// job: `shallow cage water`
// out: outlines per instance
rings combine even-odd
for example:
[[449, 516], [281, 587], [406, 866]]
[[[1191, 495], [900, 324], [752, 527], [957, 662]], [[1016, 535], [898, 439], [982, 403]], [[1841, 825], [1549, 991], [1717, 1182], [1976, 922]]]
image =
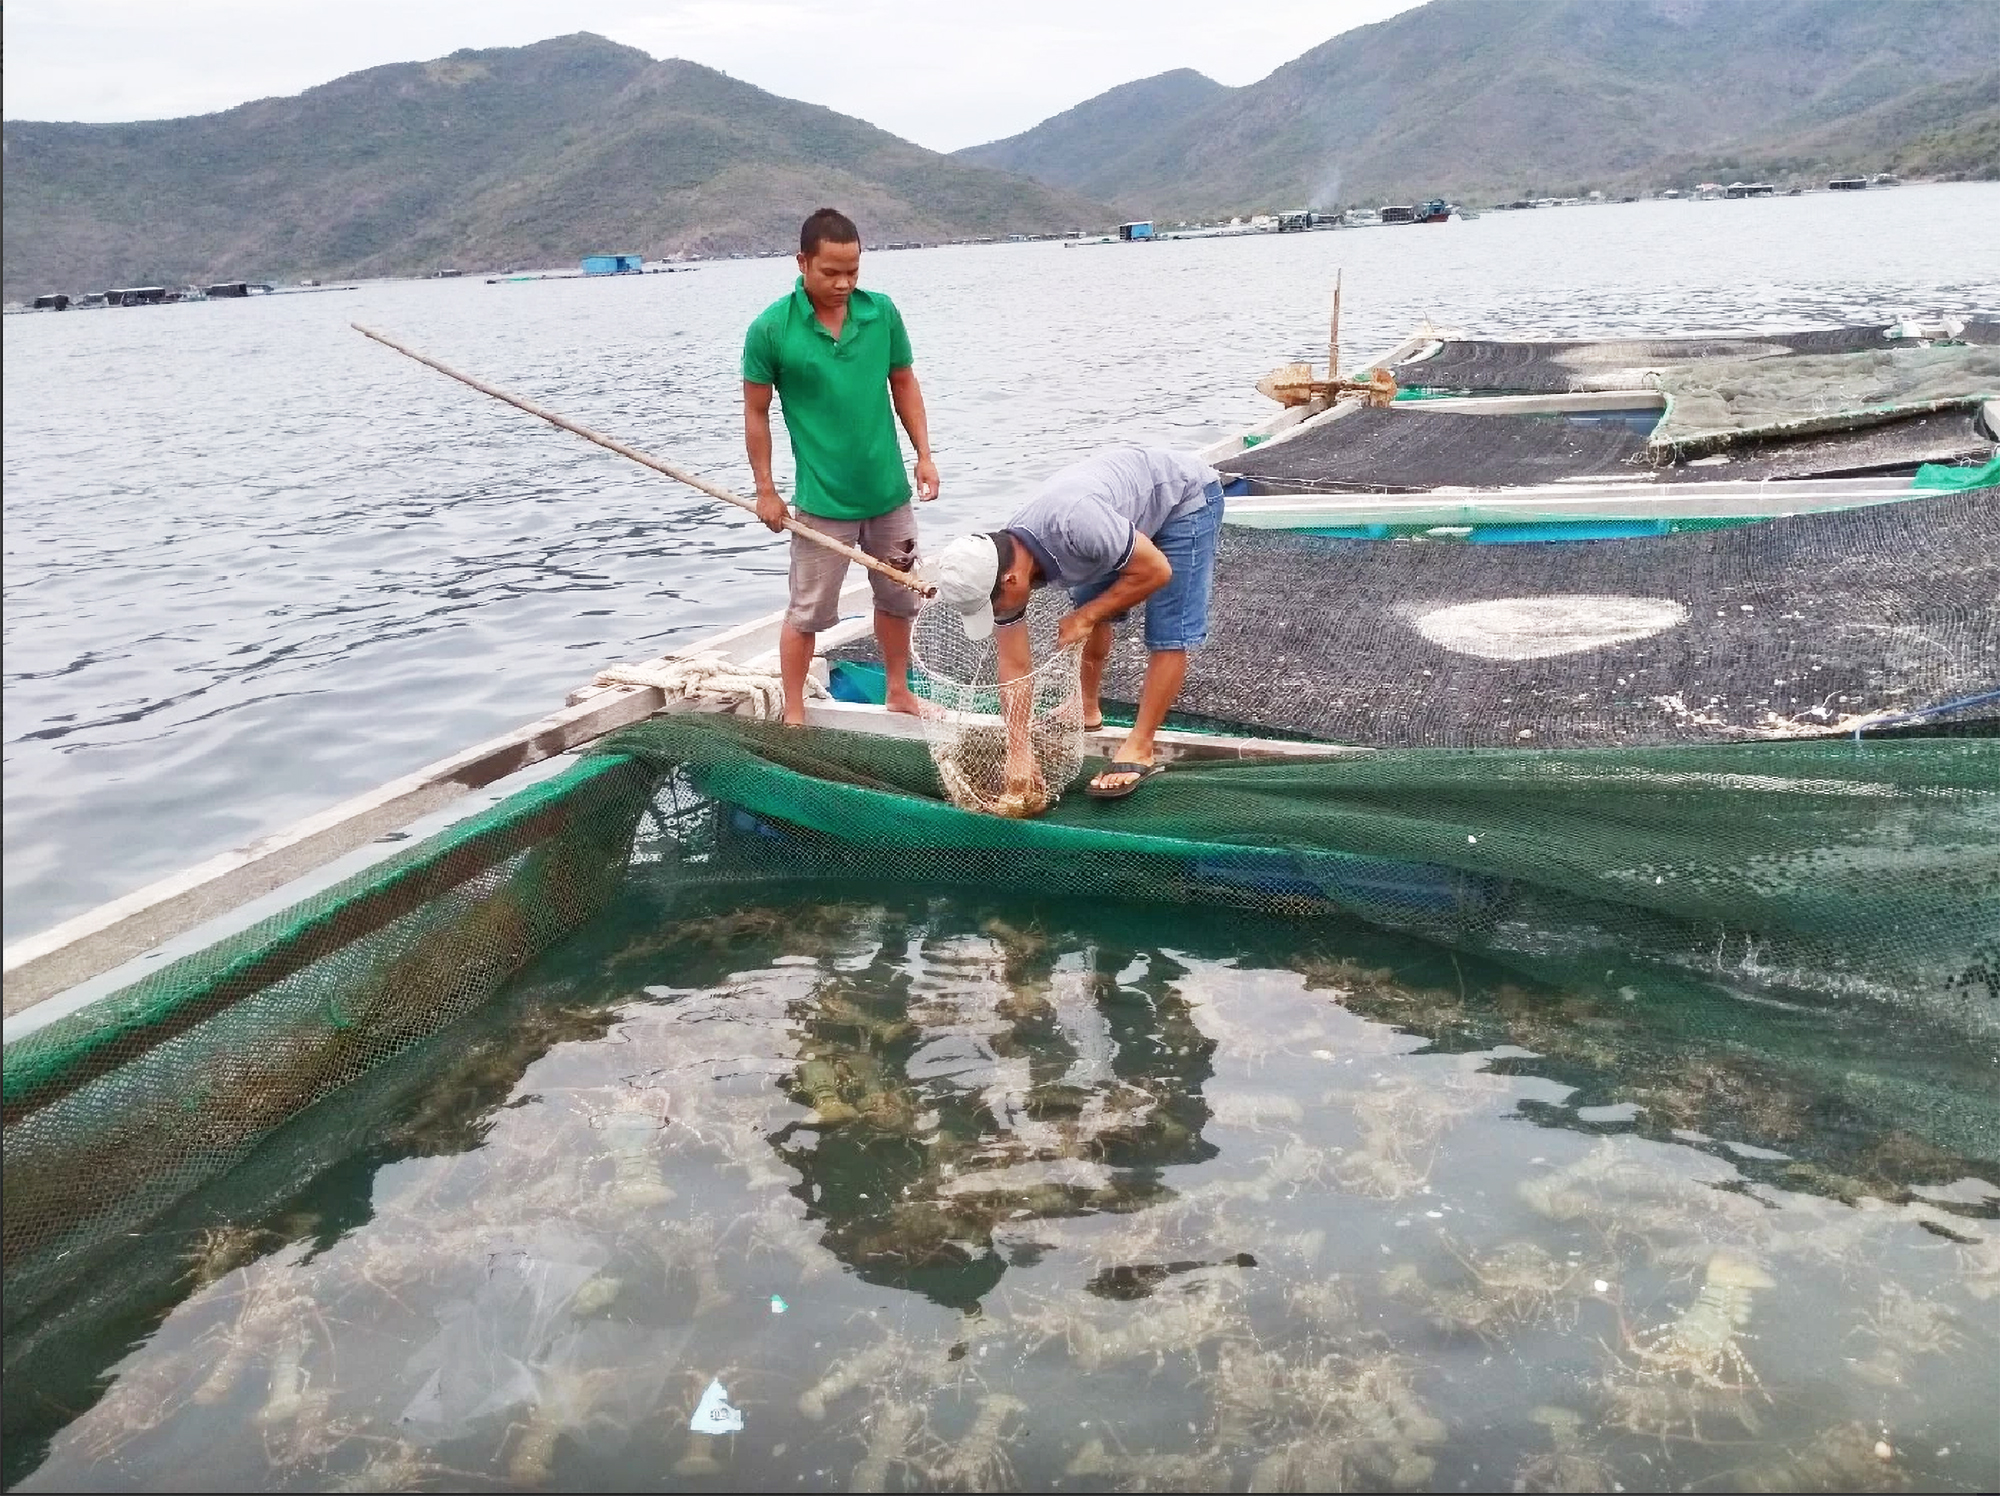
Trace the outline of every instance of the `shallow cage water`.
[[473, 1015], [301, 1116], [129, 1244], [113, 1299], [48, 1311], [69, 1332], [10, 1335], [5, 1457], [16, 1488], [1119, 1489], [1982, 1489], [2000, 1474], [1990, 1375], [2000, 1343], [2000, 1235], [1991, 1048], [1877, 1009], [1814, 1010], [1688, 990], [1586, 994], [1346, 921], [910, 892], [821, 883], [677, 896], [665, 879], [634, 876], [603, 913]]

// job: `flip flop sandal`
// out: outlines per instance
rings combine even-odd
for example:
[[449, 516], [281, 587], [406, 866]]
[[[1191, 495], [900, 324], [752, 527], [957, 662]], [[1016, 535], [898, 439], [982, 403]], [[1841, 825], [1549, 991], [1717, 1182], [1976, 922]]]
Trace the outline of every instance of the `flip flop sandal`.
[[1104, 726], [1104, 722], [1101, 717], [1096, 723], [1086, 722], [1082, 724], [1082, 730], [1087, 733], [1097, 732], [1103, 730]]
[[[1129, 762], [1111, 761], [1086, 787], [1086, 795], [1101, 800], [1116, 800], [1129, 796], [1146, 780], [1166, 771], [1167, 765], [1163, 763], [1141, 764]], [[1122, 785], [1100, 788], [1094, 780], [1106, 774], [1128, 774], [1132, 776]]]

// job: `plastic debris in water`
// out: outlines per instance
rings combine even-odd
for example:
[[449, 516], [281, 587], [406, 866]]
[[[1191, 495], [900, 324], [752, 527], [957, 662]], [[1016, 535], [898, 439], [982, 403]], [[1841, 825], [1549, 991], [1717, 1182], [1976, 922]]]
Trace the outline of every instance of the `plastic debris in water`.
[[726, 1391], [719, 1380], [711, 1380], [700, 1401], [689, 1424], [691, 1432], [719, 1435], [740, 1432], [744, 1427], [744, 1414], [729, 1404]]
[[790, 1305], [779, 1295], [774, 1294], [770, 1298], [770, 1311], [773, 1315], [786, 1313]]

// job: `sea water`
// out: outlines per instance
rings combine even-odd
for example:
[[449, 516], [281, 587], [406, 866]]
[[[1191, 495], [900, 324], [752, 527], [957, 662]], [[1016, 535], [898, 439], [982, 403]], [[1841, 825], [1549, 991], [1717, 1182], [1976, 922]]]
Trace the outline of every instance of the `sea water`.
[[[614, 906], [475, 1017], [406, 1059], [346, 1154], [316, 1157], [287, 1191], [224, 1179], [133, 1245], [172, 1279], [89, 1336], [59, 1337], [6, 1380], [8, 1479], [21, 1490], [128, 1489], [1991, 1489], [2000, 1472], [1992, 1373], [2000, 1343], [2000, 1166], [1991, 1142], [1993, 1054], [1872, 1010], [1766, 1010], [1718, 993], [1730, 1021], [1654, 1004], [1640, 989], [1588, 998], [1355, 924], [822, 886], [675, 898], [638, 873]], [[302, 1116], [265, 1149], [295, 1169], [324, 1112]], [[1917, 1096], [1896, 1084], [1913, 1045], [1931, 1056]]]

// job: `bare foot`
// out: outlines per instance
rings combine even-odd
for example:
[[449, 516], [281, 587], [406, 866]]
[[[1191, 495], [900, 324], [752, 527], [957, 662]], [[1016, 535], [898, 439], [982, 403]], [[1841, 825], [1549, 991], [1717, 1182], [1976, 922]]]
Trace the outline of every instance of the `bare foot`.
[[899, 690], [891, 688], [885, 692], [885, 706], [888, 711], [912, 715], [920, 715], [920, 700], [906, 686]]

